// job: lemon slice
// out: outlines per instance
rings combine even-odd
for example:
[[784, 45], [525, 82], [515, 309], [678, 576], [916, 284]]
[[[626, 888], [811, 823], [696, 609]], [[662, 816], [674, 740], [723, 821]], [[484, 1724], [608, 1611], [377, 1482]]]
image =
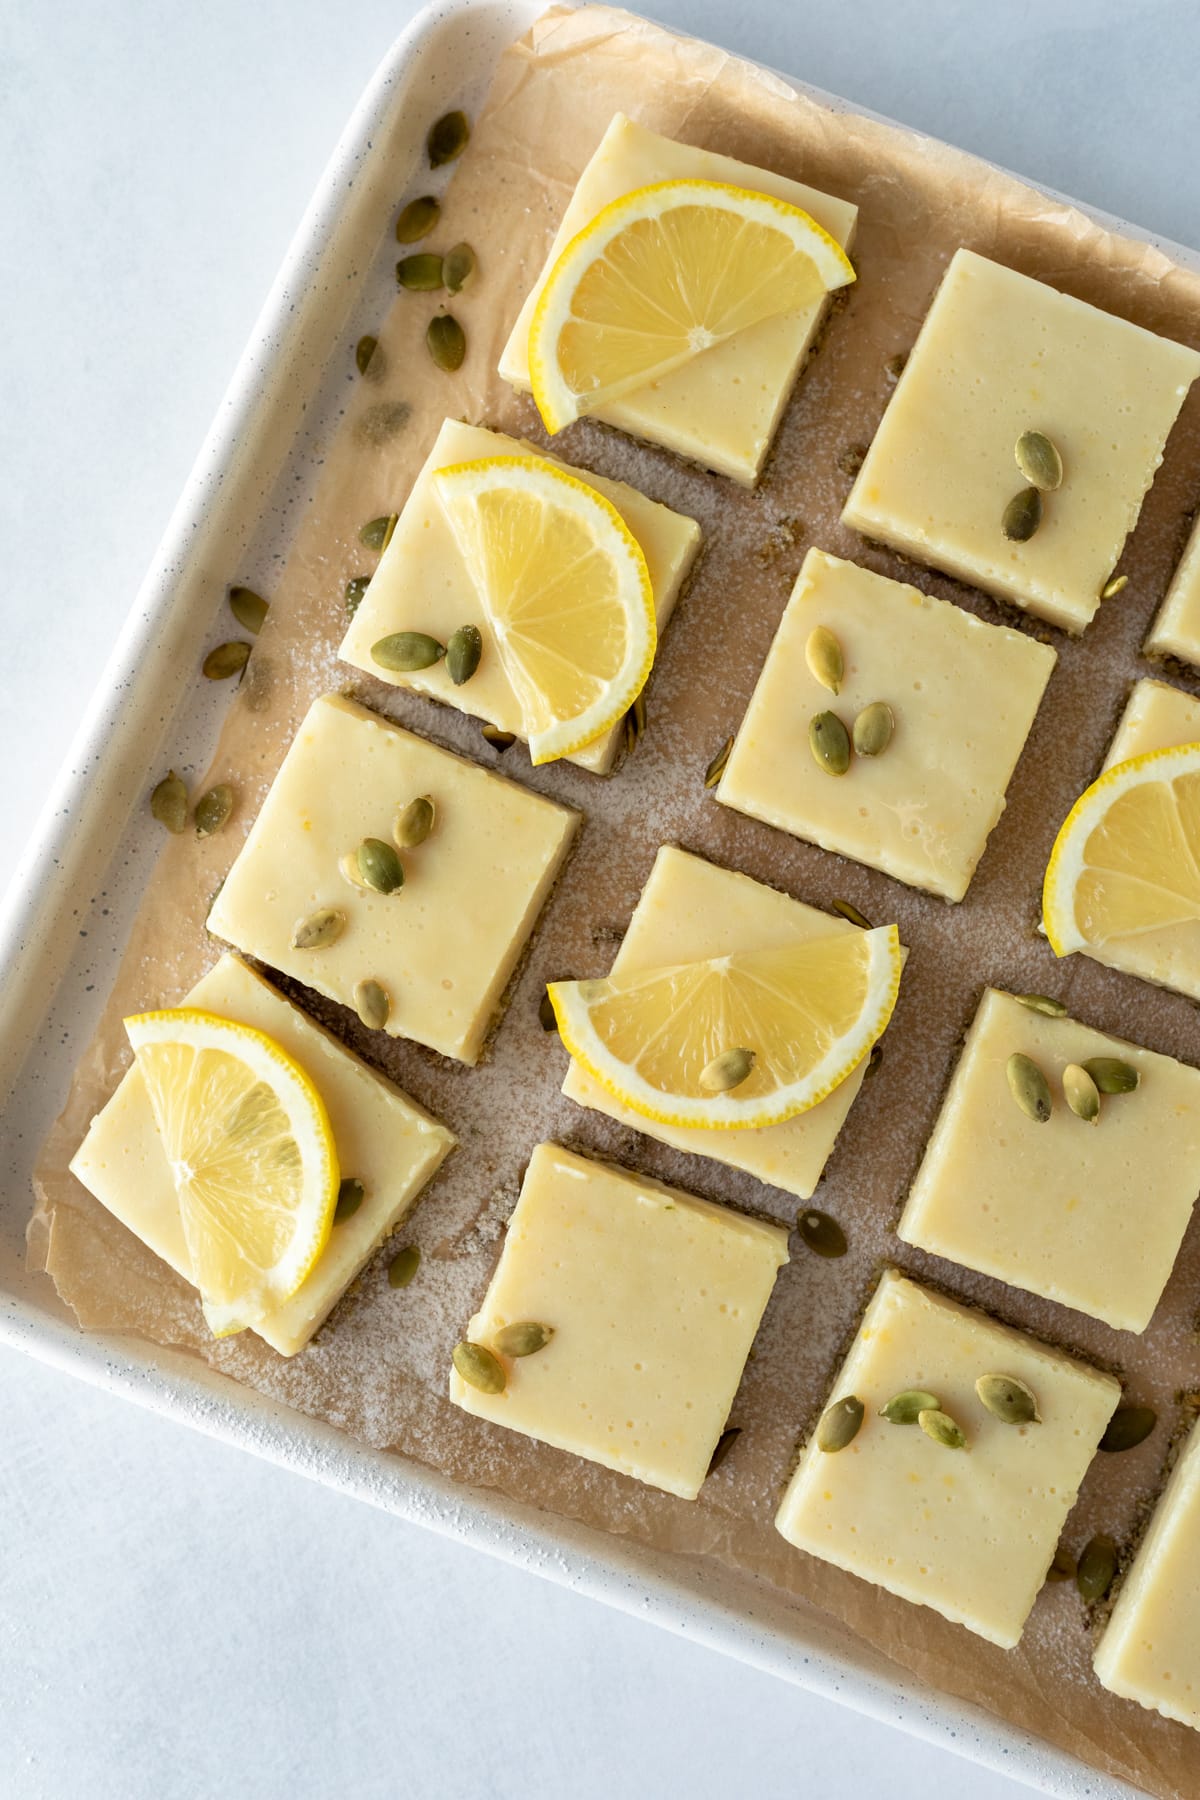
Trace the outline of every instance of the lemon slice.
[[215, 1331], [220, 1335], [253, 1324], [283, 1304], [305, 1280], [328, 1241], [340, 1178], [333, 1138], [324, 1102], [304, 1070], [267, 1034], [200, 1010], [180, 1009], [143, 1013], [124, 1020], [172, 1172], [194, 1281]]
[[1049, 942], [1058, 956], [1159, 932], [1165, 950], [1173, 933], [1193, 935], [1200, 918], [1200, 743], [1146, 753], [1111, 767], [1082, 794], [1060, 829], [1048, 863], [1043, 890], [1043, 919]]
[[532, 391], [547, 430], [555, 434], [579, 416], [664, 377], [706, 350], [769, 318], [798, 311], [856, 278], [843, 249], [804, 211], [770, 196], [719, 183], [677, 179], [638, 189], [609, 204], [565, 247], [547, 275], [530, 326], [528, 353]]
[[442, 506], [482, 603], [505, 672], [521, 710], [522, 730], [535, 765], [574, 753], [603, 734], [624, 716], [644, 685], [654, 658], [657, 638], [653, 592], [644, 555], [616, 509], [596, 491], [537, 457], [497, 457], [440, 468], [434, 477]]
[[[549, 993], [563, 1042], [582, 1067], [626, 1106], [659, 1123], [714, 1129], [760, 1128], [814, 1107], [853, 1071], [886, 1027], [896, 1001], [903, 956], [895, 925], [870, 930], [831, 934], [788, 946], [645, 970], [614, 978], [550, 984]], [[732, 1051], [751, 1051], [754, 1063], [747, 1076], [725, 1092], [711, 1092], [712, 1065]]]

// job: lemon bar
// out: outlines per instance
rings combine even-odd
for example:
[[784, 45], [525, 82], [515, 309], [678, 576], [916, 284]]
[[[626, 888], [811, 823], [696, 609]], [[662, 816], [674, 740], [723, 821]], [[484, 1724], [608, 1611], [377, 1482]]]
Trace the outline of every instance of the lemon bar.
[[[616, 977], [670, 964], [704, 960], [734, 952], [772, 949], [791, 942], [857, 929], [850, 924], [767, 887], [738, 872], [721, 868], [671, 845], [661, 847], [610, 970]], [[729, 1131], [705, 1130], [655, 1122], [625, 1106], [572, 1060], [562, 1089], [569, 1098], [675, 1147], [743, 1170], [804, 1200], [813, 1194], [840, 1129], [861, 1086], [867, 1066], [865, 1060], [817, 1106], [782, 1123], [760, 1129]]]
[[1200, 519], [1193, 529], [1181, 560], [1174, 574], [1145, 645], [1146, 654], [1153, 656], [1172, 656], [1194, 665], [1200, 665]]
[[502, 1393], [482, 1392], [451, 1369], [450, 1397], [462, 1409], [686, 1499], [696, 1498], [731, 1408], [749, 1351], [780, 1267], [788, 1261], [784, 1230], [545, 1142], [534, 1149], [491, 1284], [467, 1331], [468, 1341], [490, 1348], [506, 1326], [533, 1322], [550, 1329], [549, 1343], [535, 1354], [501, 1358], [508, 1379]]
[[[800, 311], [762, 322], [701, 353], [679, 370], [606, 406], [593, 416], [752, 487], [757, 479], [789, 395], [826, 310], [827, 295]], [[519, 390], [529, 392], [528, 339], [530, 324], [545, 278], [564, 247], [608, 204], [640, 188], [671, 180], [708, 180], [768, 195], [804, 210], [846, 250], [852, 245], [858, 208], [785, 177], [654, 134], [618, 112], [579, 179], [549, 251], [547, 262], [521, 311], [499, 362], [500, 375]]]
[[[815, 1430], [805, 1446], [777, 1516], [776, 1527], [791, 1544], [940, 1614], [1003, 1648], [1015, 1647], [1043, 1581], [1076, 1493], [1122, 1390], [1115, 1379], [888, 1270], [883, 1275], [829, 1396], [831, 1406], [853, 1396], [865, 1409], [858, 1434], [840, 1450], [822, 1450]], [[897, 1396], [923, 1390], [965, 1435], [965, 1448], [950, 1448], [916, 1423], [894, 1423], [880, 1414]], [[1014, 1379], [1033, 1392], [1039, 1423], [1011, 1424], [985, 1408], [975, 1383], [988, 1374]]]
[[1094, 1659], [1096, 1674], [1109, 1691], [1200, 1730], [1200, 1424], [1194, 1426], [1156, 1509], [1147, 1534], [1124, 1580]]
[[[482, 428], [447, 419], [414, 484], [390, 542], [350, 624], [339, 653], [342, 659], [386, 682], [419, 691], [521, 737], [522, 711], [499, 659], [485, 613], [436, 490], [434, 471], [460, 462], [535, 454], [528, 444]], [[644, 552], [653, 591], [659, 634], [666, 626], [698, 552], [701, 533], [696, 522], [646, 498], [627, 485], [543, 458], [611, 501]], [[402, 673], [385, 670], [372, 659], [372, 646], [388, 634], [409, 630], [424, 632], [443, 644], [463, 625], [475, 626], [484, 644], [477, 670], [464, 685], [454, 686], [443, 660], [424, 670]], [[612, 769], [621, 741], [621, 724], [568, 759], [598, 773]]]
[[[1044, 1016], [1004, 993], [988, 988], [974, 1019], [898, 1229], [903, 1241], [1106, 1321], [1117, 1328], [1141, 1333], [1149, 1322], [1173, 1268], [1200, 1184], [1200, 1070], [1066, 1019]], [[1102, 1097], [1098, 1122], [1087, 1124], [1071, 1111], [1063, 1096], [1062, 1070], [1097, 1057], [1117, 1058], [1135, 1069], [1140, 1079], [1135, 1092]], [[1010, 1092], [1005, 1068], [1014, 1053], [1032, 1058], [1049, 1083], [1053, 1110], [1045, 1123], [1024, 1115]]]
[[[366, 1194], [356, 1213], [337, 1223], [317, 1264], [293, 1297], [254, 1329], [279, 1353], [288, 1357], [303, 1348], [379, 1244], [396, 1229], [456, 1142], [453, 1134], [288, 1001], [237, 956], [226, 953], [181, 1002], [266, 1033], [305, 1069], [324, 1101], [331, 1122], [342, 1176], [360, 1179]], [[132, 1065], [89, 1129], [70, 1166], [77, 1178], [111, 1213], [185, 1280], [191, 1280], [191, 1265], [177, 1204], [174, 1182], [139, 1068]]]
[[[385, 1029], [469, 1064], [476, 1062], [508, 981], [572, 843], [578, 815], [388, 722], [348, 699], [330, 694], [313, 703], [208, 916], [213, 935], [349, 1008], [364, 980], [380, 984], [391, 1002]], [[405, 879], [399, 891], [375, 892], [351, 879], [342, 866], [368, 838], [390, 846], [398, 810], [420, 796], [432, 799], [436, 819], [427, 840], [400, 855]]]
[[1143, 679], [1134, 684], [1105, 759], [1104, 769], [1147, 753], [1200, 741], [1200, 700], [1183, 690], [1157, 680]]
[[[809, 549], [716, 791], [721, 803], [950, 900], [961, 901], [1005, 801], [1005, 792], [1056, 660], [1054, 651], [1012, 629], [981, 622], [957, 607], [816, 549]], [[815, 757], [810, 740], [811, 721], [826, 711], [834, 711], [849, 734], [860, 711], [884, 702], [894, 718], [893, 736], [881, 755], [853, 756], [845, 773], [833, 775]], [[834, 634], [845, 665], [836, 697], [812, 672], [806, 659], [810, 636], [818, 626]]]
[[[1198, 353], [962, 248], [953, 256], [846, 503], [843, 523], [1077, 634], [1091, 621], [1160, 463], [1169, 433], [1200, 364]], [[1022, 541], [1006, 535], [1002, 522], [1007, 506], [1029, 482], [1016, 463], [1017, 440], [1030, 431], [1046, 436], [1062, 460], [1061, 486], [1045, 493], [1041, 524]]]

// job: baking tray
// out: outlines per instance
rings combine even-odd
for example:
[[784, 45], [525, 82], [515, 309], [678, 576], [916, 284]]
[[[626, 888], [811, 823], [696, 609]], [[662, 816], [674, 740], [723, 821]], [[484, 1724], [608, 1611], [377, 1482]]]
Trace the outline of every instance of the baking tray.
[[[167, 741], [180, 764], [203, 768], [214, 745], [225, 703], [218, 691], [199, 692], [190, 674], [223, 606], [226, 571], [237, 568], [270, 587], [313, 486], [323, 437], [337, 413], [343, 354], [394, 292], [388, 236], [395, 199], [418, 164], [425, 128], [447, 106], [481, 100], [501, 50], [541, 13], [541, 0], [459, 0], [425, 9], [388, 53], [351, 118], [286, 257], [68, 758], [0, 910], [0, 1311], [0, 1339], [96, 1384], [409, 1519], [644, 1617], [1059, 1796], [1128, 1796], [1135, 1791], [973, 1707], [925, 1688], [830, 1621], [715, 1563], [663, 1554], [473, 1488], [363, 1445], [226, 1378], [193, 1359], [145, 1342], [101, 1334], [83, 1335], [44, 1278], [25, 1274], [24, 1241], [34, 1156], [62, 1104], [76, 1059], [91, 1037], [160, 840], [139, 802]], [[1198, 255], [1092, 209], [1079, 208], [1104, 226], [1159, 248], [1174, 261], [1200, 270]], [[790, 86], [837, 111], [849, 104], [787, 77]]]

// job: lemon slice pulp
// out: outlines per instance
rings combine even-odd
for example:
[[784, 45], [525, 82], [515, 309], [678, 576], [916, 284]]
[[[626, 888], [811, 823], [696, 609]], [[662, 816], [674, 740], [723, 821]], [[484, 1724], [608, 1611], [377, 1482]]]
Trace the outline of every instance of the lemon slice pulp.
[[532, 391], [547, 430], [555, 434], [580, 415], [654, 382], [714, 346], [768, 318], [800, 311], [856, 277], [842, 247], [804, 211], [770, 196], [722, 183], [677, 179], [638, 189], [609, 204], [563, 249], [546, 278], [531, 322], [528, 355]]
[[522, 730], [535, 765], [571, 754], [605, 733], [623, 717], [643, 687], [653, 661], [657, 640], [653, 592], [643, 552], [614, 507], [594, 490], [539, 458], [509, 456], [447, 466], [433, 476], [440, 500], [483, 607], [500, 658], [522, 714]]
[[283, 1304], [303, 1284], [329, 1239], [339, 1179], [333, 1136], [324, 1103], [305, 1071], [267, 1034], [200, 1010], [183, 1008], [138, 1014], [124, 1020], [173, 1176], [193, 1277], [214, 1327], [221, 1332], [253, 1324]]
[[[550, 984], [549, 992], [562, 1040], [581, 1066], [627, 1107], [657, 1122], [713, 1129], [761, 1128], [814, 1107], [852, 1072], [884, 1030], [895, 1005], [903, 956], [895, 925], [866, 931], [838, 932], [788, 946], [645, 970], [616, 978]], [[704, 1078], [714, 1062], [736, 1048], [753, 1052], [753, 1066], [745, 1079], [729, 1091], [712, 1093]]]

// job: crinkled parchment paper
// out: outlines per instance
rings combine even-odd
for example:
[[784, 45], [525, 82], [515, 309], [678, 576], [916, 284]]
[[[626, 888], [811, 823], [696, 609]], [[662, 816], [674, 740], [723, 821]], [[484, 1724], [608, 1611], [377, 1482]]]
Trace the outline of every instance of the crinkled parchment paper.
[[[1040, 879], [1056, 826], [1098, 767], [1180, 542], [1197, 483], [1200, 395], [1186, 409], [1123, 565], [1131, 582], [1077, 644], [1052, 634], [1061, 657], [998, 826], [964, 904], [954, 908], [719, 808], [702, 787], [702, 769], [739, 720], [807, 544], [815, 543], [999, 619], [997, 604], [857, 539], [839, 526], [846, 450], [869, 439], [889, 394], [888, 359], [909, 347], [950, 253], [963, 242], [1172, 337], [1200, 342], [1200, 278], [958, 152], [795, 96], [780, 80], [614, 10], [551, 11], [504, 58], [451, 188], [436, 246], [471, 241], [481, 274], [455, 305], [471, 347], [458, 377], [433, 371], [421, 342], [435, 296], [401, 295], [380, 330], [390, 373], [357, 387], [225, 729], [210, 779], [231, 779], [241, 796], [234, 823], [218, 838], [166, 843], [102, 1024], [42, 1156], [30, 1250], [83, 1324], [184, 1346], [236, 1377], [370, 1442], [556, 1511], [679, 1553], [714, 1555], [834, 1614], [898, 1663], [1162, 1797], [1198, 1791], [1200, 1738], [1102, 1691], [1090, 1672], [1090, 1633], [1072, 1583], [1044, 1590], [1019, 1649], [1009, 1654], [784, 1545], [771, 1520], [799, 1433], [813, 1418], [880, 1265], [890, 1259], [1120, 1372], [1163, 1421], [1138, 1451], [1096, 1460], [1066, 1534], [1075, 1550], [1098, 1528], [1127, 1541], [1156, 1490], [1180, 1389], [1200, 1386], [1194, 1318], [1200, 1274], [1200, 1228], [1194, 1225], [1153, 1326], [1139, 1339], [898, 1245], [892, 1228], [983, 982], [1060, 993], [1080, 1018], [1184, 1058], [1200, 1059], [1200, 1027], [1192, 1005], [1078, 957], [1059, 967], [1035, 933]], [[586, 811], [580, 845], [536, 937], [488, 1061], [473, 1072], [363, 1031], [351, 1015], [303, 993], [312, 1011], [456, 1130], [462, 1145], [404, 1230], [426, 1252], [418, 1282], [395, 1293], [378, 1257], [304, 1355], [284, 1362], [250, 1335], [211, 1343], [191, 1294], [67, 1174], [68, 1159], [128, 1058], [121, 1015], [178, 999], [217, 953], [203, 929], [207, 906], [310, 699], [352, 678], [353, 689], [380, 710]], [[362, 521], [399, 506], [443, 415], [464, 416], [543, 440], [533, 406], [499, 384], [496, 359], [577, 176], [617, 108], [657, 130], [796, 177], [859, 204], [858, 283], [839, 304], [788, 411], [762, 487], [752, 495], [595, 424], [576, 425], [554, 447], [567, 458], [630, 482], [702, 521], [706, 546], [699, 572], [666, 636], [648, 691], [648, 731], [626, 766], [608, 783], [562, 765], [532, 772], [520, 746], [499, 758], [468, 720], [339, 667], [343, 583], [372, 565], [355, 537]], [[538, 1024], [537, 1003], [547, 977], [603, 973], [660, 842], [676, 841], [821, 905], [844, 894], [878, 922], [898, 919], [911, 954], [881, 1066], [856, 1103], [818, 1199], [849, 1231], [851, 1254], [832, 1264], [797, 1248], [780, 1280], [732, 1416], [744, 1432], [697, 1504], [685, 1504], [455, 1412], [444, 1398], [449, 1352], [485, 1284], [530, 1146], [544, 1136], [575, 1141], [701, 1193], [791, 1222], [795, 1206], [783, 1195], [568, 1105], [559, 1092], [566, 1053]], [[379, 405], [402, 400], [412, 408], [405, 429], [381, 444]]]

